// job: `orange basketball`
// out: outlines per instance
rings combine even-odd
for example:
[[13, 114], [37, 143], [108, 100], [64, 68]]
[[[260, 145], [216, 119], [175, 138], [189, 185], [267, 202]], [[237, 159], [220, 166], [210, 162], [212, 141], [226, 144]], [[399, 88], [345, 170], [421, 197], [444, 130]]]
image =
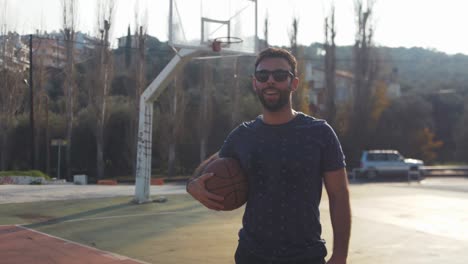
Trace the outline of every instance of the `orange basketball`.
[[208, 164], [202, 173], [214, 173], [214, 176], [208, 179], [205, 183], [208, 191], [224, 197], [222, 203], [224, 206], [224, 211], [228, 211], [236, 209], [242, 206], [247, 201], [248, 191], [248, 183], [246, 174], [243, 171], [239, 163], [236, 159], [228, 158], [218, 158]]

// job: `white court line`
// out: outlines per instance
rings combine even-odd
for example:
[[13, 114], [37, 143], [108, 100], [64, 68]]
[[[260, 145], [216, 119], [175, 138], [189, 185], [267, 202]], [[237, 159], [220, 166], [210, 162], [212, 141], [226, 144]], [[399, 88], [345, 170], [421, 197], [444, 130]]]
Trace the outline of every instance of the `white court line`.
[[28, 225], [32, 223], [24, 223], [22, 224], [10, 224], [0, 225], [0, 227], [8, 227], [15, 226]]
[[70, 220], [60, 221], [63, 222], [77, 222], [81, 221], [100, 220], [108, 219], [121, 218], [125, 218], [134, 217], [145, 216], [164, 215], [180, 213], [182, 212], [170, 211], [169, 211], [167, 212], [152, 213], [138, 214], [119, 215], [113, 216], [94, 217], [90, 218], [79, 218]]
[[139, 263], [146, 264], [152, 264], [147, 262], [146, 262], [128, 257], [110, 252], [91, 247], [80, 243], [65, 239], [48, 234], [32, 229], [23, 226], [17, 225], [16, 226], [32, 232], [33, 232], [49, 237], [64, 241], [68, 243], [83, 247], [91, 250], [96, 251], [104, 255], [105, 256], [112, 257], [119, 260], [131, 260]]

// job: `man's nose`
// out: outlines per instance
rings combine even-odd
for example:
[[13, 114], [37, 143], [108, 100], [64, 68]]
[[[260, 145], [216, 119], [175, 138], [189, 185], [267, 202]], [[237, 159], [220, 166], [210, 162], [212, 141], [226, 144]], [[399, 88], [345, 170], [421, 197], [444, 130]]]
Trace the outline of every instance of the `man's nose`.
[[276, 82], [274, 78], [272, 73], [271, 72], [268, 76], [267, 84], [268, 83], [272, 83]]

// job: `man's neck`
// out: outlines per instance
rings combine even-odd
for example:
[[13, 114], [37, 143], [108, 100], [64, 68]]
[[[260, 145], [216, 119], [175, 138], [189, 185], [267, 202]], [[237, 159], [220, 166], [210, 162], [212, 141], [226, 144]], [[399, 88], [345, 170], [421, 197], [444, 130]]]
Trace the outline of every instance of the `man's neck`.
[[263, 122], [270, 125], [277, 125], [284, 124], [292, 120], [297, 114], [298, 113], [291, 108], [292, 107], [288, 107], [275, 112], [272, 112], [265, 109], [263, 109]]

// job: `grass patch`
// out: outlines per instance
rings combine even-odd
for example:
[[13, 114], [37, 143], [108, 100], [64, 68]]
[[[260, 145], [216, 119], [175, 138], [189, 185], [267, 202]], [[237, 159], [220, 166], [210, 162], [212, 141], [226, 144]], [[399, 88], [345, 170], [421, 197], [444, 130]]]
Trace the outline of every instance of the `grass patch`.
[[0, 177], [4, 176], [8, 176], [12, 177], [17, 176], [25, 176], [38, 177], [42, 177], [50, 181], [51, 177], [44, 173], [38, 170], [19, 171], [13, 170], [15, 171], [0, 171]]

